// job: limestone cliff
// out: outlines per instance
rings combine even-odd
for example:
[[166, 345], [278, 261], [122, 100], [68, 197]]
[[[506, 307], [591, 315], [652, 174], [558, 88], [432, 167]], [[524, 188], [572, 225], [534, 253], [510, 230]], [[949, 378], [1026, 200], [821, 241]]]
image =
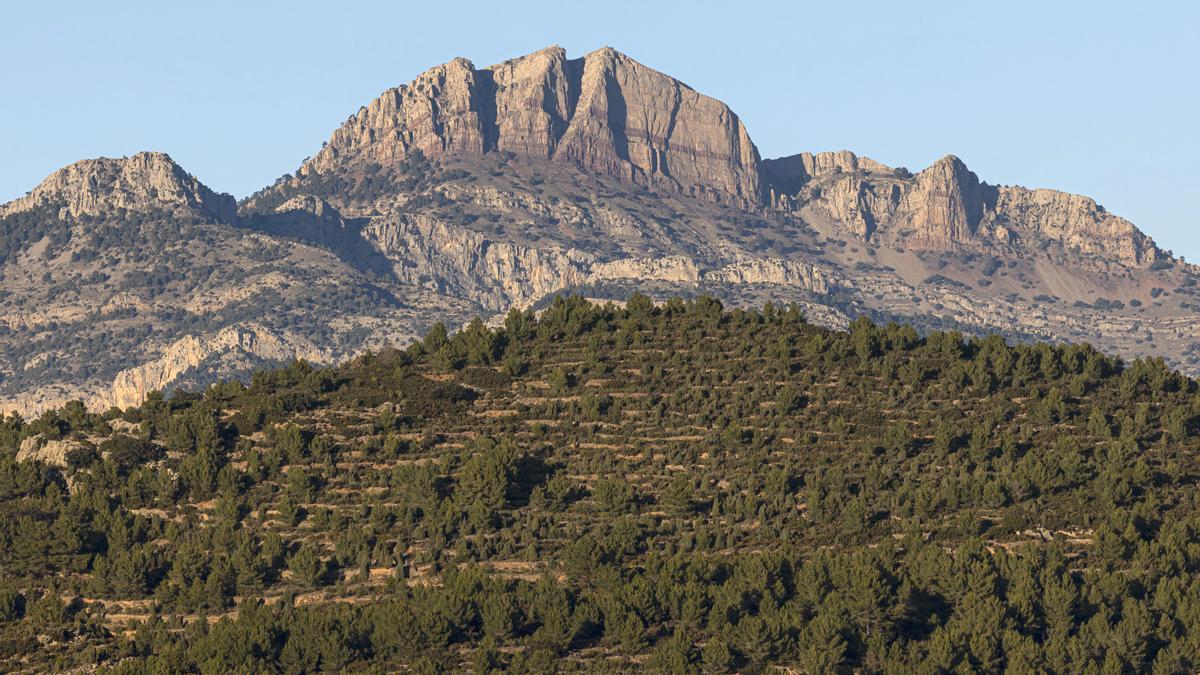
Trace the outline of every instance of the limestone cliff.
[[1127, 221], [1109, 213], [1089, 198], [1050, 190], [988, 185], [980, 180], [959, 158], [947, 155], [916, 175], [845, 152], [806, 154], [762, 162], [772, 207], [794, 212], [808, 205], [821, 211], [863, 240], [887, 240], [906, 247], [921, 249], [1011, 249], [1037, 254], [1050, 242], [1074, 252], [1102, 257], [1127, 266], [1144, 267], [1163, 256], [1151, 239]]
[[394, 261], [394, 273], [405, 282], [422, 285], [436, 292], [469, 297], [484, 307], [497, 312], [510, 305], [524, 305], [553, 291], [582, 281], [594, 256], [578, 250], [553, 248], [541, 249], [494, 240], [438, 219], [423, 217], [401, 217], [394, 219], [381, 219], [368, 225], [363, 233], [380, 251]]
[[1109, 213], [1090, 198], [1048, 189], [1032, 190], [1016, 186], [1012, 187], [998, 187], [996, 202], [992, 215], [997, 231], [1002, 228], [1031, 233], [1061, 242], [1074, 250], [1090, 255], [1113, 258], [1130, 265], [1140, 266], [1163, 258], [1164, 254], [1157, 248], [1152, 240], [1129, 221]]
[[431, 159], [447, 153], [480, 154], [497, 151], [579, 164], [583, 168], [645, 186], [738, 203], [758, 203], [762, 196], [757, 152], [743, 124], [727, 106], [608, 47], [572, 61], [561, 48], [553, 47], [485, 69], [478, 69], [462, 57], [424, 72], [409, 84], [390, 89], [352, 117], [336, 131], [323, 149], [297, 172], [300, 176], [354, 171], [366, 165], [396, 163], [417, 150]]
[[[331, 352], [314, 347], [308, 340], [291, 335], [277, 334], [254, 322], [221, 329], [216, 334], [183, 337], [170, 346], [156, 359], [121, 372], [114, 378], [111, 388], [88, 403], [92, 408], [102, 408], [114, 405], [121, 408], [140, 404], [149, 392], [163, 389], [189, 370], [215, 359], [237, 360], [242, 359], [260, 360], [277, 362], [300, 358], [319, 364], [330, 363]], [[234, 364], [225, 370], [237, 370]]]
[[903, 197], [890, 225], [899, 230], [911, 229], [914, 233], [908, 237], [915, 244], [932, 247], [968, 242], [975, 237], [985, 209], [985, 192], [976, 176], [956, 156], [946, 156], [916, 175]]
[[499, 153], [569, 164], [636, 185], [754, 209], [764, 206], [794, 213], [808, 205], [821, 210], [862, 240], [884, 237], [901, 246], [922, 249], [1021, 247], [1040, 252], [1049, 241], [1079, 252], [1106, 257], [1125, 265], [1145, 266], [1159, 257], [1152, 241], [1127, 222], [1106, 213], [1087, 198], [989, 186], [954, 156], [945, 157], [915, 175], [848, 152], [807, 153], [762, 161], [744, 125], [727, 106], [608, 47], [571, 60], [561, 48], [552, 47], [481, 70], [462, 57], [424, 72], [410, 83], [387, 91], [345, 122], [317, 155], [299, 169], [294, 187], [339, 177], [353, 182], [420, 152], [425, 158]]
[[761, 164], [763, 175], [773, 193], [777, 193], [781, 196], [796, 194], [808, 183], [814, 179], [832, 174], [891, 174], [894, 170], [868, 158], [860, 158], [851, 152], [843, 150], [835, 152], [805, 153], [774, 159], [763, 160]]
[[676, 80], [644, 66], [608, 47], [583, 57], [579, 102], [554, 157], [576, 161], [585, 167], [620, 176], [625, 171], [633, 182], [655, 186], [672, 186], [689, 195], [717, 197], [728, 196], [756, 203], [762, 196], [757, 172], [758, 154], [743, 124], [725, 104], [700, 94]]
[[446, 222], [427, 217], [400, 217], [375, 221], [364, 230], [364, 236], [395, 263], [394, 272], [406, 282], [423, 285], [438, 292], [470, 297], [491, 311], [501, 312], [511, 306], [523, 307], [564, 288], [592, 282], [610, 280], [657, 281], [693, 285], [702, 282], [731, 285], [784, 284], [817, 294], [827, 293], [835, 283], [833, 273], [806, 262], [776, 259], [745, 259], [707, 270], [695, 258], [679, 255], [649, 258], [629, 256], [603, 260], [593, 252], [573, 247], [552, 247], [538, 248], [497, 241]]

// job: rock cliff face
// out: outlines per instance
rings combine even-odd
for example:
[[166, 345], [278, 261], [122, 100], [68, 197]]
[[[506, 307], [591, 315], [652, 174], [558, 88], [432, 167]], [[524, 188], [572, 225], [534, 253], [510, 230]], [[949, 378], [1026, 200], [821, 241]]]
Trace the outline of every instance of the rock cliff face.
[[181, 215], [188, 214], [224, 221], [236, 218], [236, 203], [232, 196], [213, 192], [181, 168], [166, 153], [140, 152], [131, 157], [115, 159], [103, 158], [76, 162], [53, 173], [26, 196], [0, 207], [0, 216], [43, 207], [57, 208], [62, 216], [108, 217], [122, 209], [126, 211], [169, 210]]
[[970, 242], [976, 235], [983, 216], [985, 195], [978, 179], [957, 157], [947, 156], [918, 174], [910, 188], [902, 197], [893, 226], [902, 230], [912, 228], [914, 243], [932, 247]]
[[1141, 266], [1164, 258], [1164, 254], [1157, 248], [1152, 240], [1129, 221], [1109, 213], [1090, 198], [1048, 189], [1031, 189], [1004, 186], [997, 189], [995, 206], [990, 214], [997, 234], [1004, 230], [1014, 231], [1018, 236], [1027, 233], [1061, 242], [1071, 248], [1085, 254], [1115, 259], [1129, 265]]
[[997, 247], [1041, 251], [1049, 241], [1074, 252], [1107, 258], [1128, 266], [1143, 267], [1162, 257], [1152, 240], [1127, 221], [1108, 213], [1089, 198], [1053, 191], [989, 185], [980, 181], [958, 157], [946, 156], [914, 176], [844, 151], [836, 153], [803, 154], [762, 163], [769, 190], [769, 202], [776, 208], [789, 211], [811, 206], [825, 213], [863, 240], [885, 239], [902, 246], [927, 250], [964, 249], [992, 250]]
[[253, 363], [257, 361], [279, 362], [299, 358], [318, 364], [329, 364], [332, 355], [330, 351], [316, 348], [306, 340], [289, 335], [280, 335], [253, 323], [224, 328], [213, 335], [187, 336], [170, 345], [161, 356], [147, 363], [119, 372], [109, 390], [89, 403], [95, 408], [114, 406], [123, 408], [140, 404], [151, 391], [164, 389], [189, 370], [197, 368], [212, 358], [238, 359]]
[[762, 162], [764, 176], [769, 185], [771, 207], [786, 211], [796, 210], [812, 202], [861, 239], [869, 239], [881, 222], [888, 222], [899, 206], [904, 182], [890, 168], [866, 158], [860, 158], [847, 151], [811, 154], [807, 153]]
[[773, 196], [777, 193], [781, 196], [797, 194], [801, 188], [814, 179], [833, 174], [892, 174], [892, 169], [868, 158], [861, 158], [848, 151], [804, 153], [776, 159], [763, 160], [761, 166], [764, 178], [768, 183]]
[[689, 256], [675, 255], [647, 258], [630, 256], [604, 260], [596, 252], [574, 247], [534, 247], [490, 240], [485, 236], [427, 216], [413, 218], [377, 219], [362, 232], [385, 255], [395, 262], [394, 271], [401, 280], [444, 294], [469, 297], [490, 311], [501, 313], [513, 306], [525, 307], [561, 289], [602, 281], [623, 280], [650, 282], [656, 281], [694, 285], [704, 282], [729, 285], [783, 284], [814, 293], [827, 293], [835, 283], [833, 274], [812, 264], [782, 259], [746, 259], [711, 269]]
[[79, 442], [68, 440], [47, 439], [39, 435], [24, 439], [16, 455], [17, 462], [28, 461], [39, 461], [50, 466], [66, 468], [68, 463], [67, 458], [70, 452], [83, 447]]
[[436, 292], [469, 298], [492, 311], [499, 312], [511, 305], [525, 305], [552, 292], [581, 282], [594, 258], [592, 254], [573, 249], [552, 248], [542, 249], [489, 239], [485, 236], [428, 216], [402, 217], [394, 219], [380, 219], [367, 226], [363, 234], [394, 263], [393, 272], [403, 281], [424, 286]]
[[371, 164], [391, 165], [418, 151], [432, 159], [447, 153], [481, 154], [498, 151], [565, 162], [641, 185], [737, 203], [758, 203], [762, 196], [757, 152], [741, 120], [725, 105], [608, 47], [571, 61], [561, 48], [553, 47], [482, 70], [460, 58], [425, 72], [409, 84], [389, 90], [356, 114], [335, 132], [324, 148], [298, 171], [301, 176], [349, 171]]

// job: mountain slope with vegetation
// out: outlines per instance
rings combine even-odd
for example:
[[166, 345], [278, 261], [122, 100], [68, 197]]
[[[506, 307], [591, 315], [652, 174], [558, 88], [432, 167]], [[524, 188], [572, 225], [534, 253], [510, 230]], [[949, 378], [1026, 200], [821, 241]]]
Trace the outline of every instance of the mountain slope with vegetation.
[[795, 306], [726, 310], [711, 296], [656, 305], [636, 294], [622, 307], [559, 297], [541, 313], [514, 311], [494, 330], [479, 321], [452, 335], [439, 325], [408, 350], [376, 352], [327, 370], [300, 363], [192, 393], [152, 397], [139, 408], [96, 415], [75, 404], [28, 421], [9, 417], [0, 430], [0, 661], [4, 670], [64, 670], [98, 663], [119, 672], [332, 671], [511, 672], [586, 671], [753, 672], [775, 664], [796, 672], [1191, 672], [1200, 666], [1200, 511], [1196, 446], [1200, 386], [1157, 360], [1120, 361], [1084, 345], [1006, 344], [1004, 340], [856, 321], [844, 333], [810, 325]]

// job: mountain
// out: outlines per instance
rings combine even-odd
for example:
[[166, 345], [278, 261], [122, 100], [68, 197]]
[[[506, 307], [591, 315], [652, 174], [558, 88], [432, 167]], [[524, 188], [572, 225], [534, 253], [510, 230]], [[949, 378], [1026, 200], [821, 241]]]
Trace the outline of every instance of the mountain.
[[511, 312], [499, 330], [476, 324], [452, 335], [436, 330], [406, 351], [384, 350], [326, 370], [302, 364], [256, 373], [247, 387], [234, 382], [97, 415], [72, 405], [31, 422], [5, 420], [0, 433], [0, 667], [5, 672], [506, 672], [797, 673], [916, 672], [1194, 673], [1200, 665], [1200, 504], [1197, 495], [1200, 384], [1150, 360], [1127, 365], [1084, 345], [1021, 344], [856, 321], [848, 332], [813, 327], [793, 307], [726, 310], [710, 296], [655, 305], [635, 294], [624, 307], [560, 298], [542, 312]]
[[762, 160], [743, 123], [729, 107], [608, 47], [574, 59], [555, 46], [484, 69], [458, 58], [385, 92], [353, 115], [299, 168], [237, 204], [212, 192], [160, 153], [82, 162], [57, 172], [27, 196], [1, 207], [0, 408], [32, 413], [77, 397], [94, 408], [138, 402], [150, 389], [199, 384], [295, 356], [331, 364], [384, 344], [405, 344], [438, 321], [457, 327], [476, 314], [494, 322], [511, 307], [542, 307], [558, 292], [617, 300], [639, 290], [658, 298], [710, 294], [733, 306], [796, 302], [814, 323], [843, 328], [858, 316], [976, 334], [999, 332], [1010, 338], [1085, 341], [1125, 358], [1156, 355], [1189, 372], [1200, 372], [1200, 338], [1193, 319], [1200, 295], [1196, 268], [1161, 250], [1132, 224], [1081, 195], [986, 183], [951, 155], [916, 173], [840, 150]]
[[[236, 200], [210, 191], [162, 153], [139, 153], [131, 158], [82, 161], [53, 173], [30, 193], [0, 209], [0, 259], [4, 259], [0, 303], [0, 392], [10, 408], [29, 415], [79, 398], [95, 409], [139, 404], [150, 391], [176, 386], [201, 386], [219, 377], [239, 376], [265, 364], [300, 358], [327, 364], [358, 353], [366, 345], [409, 341], [425, 325], [423, 301], [445, 307], [434, 294], [414, 292], [341, 260], [330, 251], [238, 227]], [[317, 219], [320, 206], [296, 202], [280, 212], [281, 219], [308, 206]]]
[[389, 90], [346, 122], [314, 158], [303, 165], [297, 175], [336, 173], [399, 162], [419, 150], [429, 160], [448, 154], [481, 154], [499, 152], [569, 164], [639, 185], [729, 201], [759, 203], [762, 191], [756, 150], [740, 120], [725, 104], [698, 93], [678, 81], [642, 65], [609, 47], [571, 61], [562, 48], [553, 47], [479, 71], [462, 57], [428, 71], [408, 85]]
[[1095, 256], [1136, 268], [1166, 258], [1153, 242], [1130, 222], [1108, 213], [1089, 198], [1048, 190], [1032, 190], [1016, 187], [986, 185], [955, 156], [946, 156], [915, 176], [845, 152], [816, 155], [804, 154], [762, 162], [773, 206], [786, 211], [815, 209], [838, 221], [864, 241], [886, 242], [898, 246], [933, 249], [975, 248], [1031, 257], [1048, 244], [1074, 255]]
[[228, 195], [216, 194], [186, 172], [163, 153], [143, 152], [122, 160], [104, 159], [80, 161], [54, 172], [28, 194], [0, 208], [0, 217], [36, 210], [56, 210], [59, 218], [110, 217], [119, 212], [168, 213], [175, 217], [226, 220], [233, 218], [236, 212], [236, 202]]

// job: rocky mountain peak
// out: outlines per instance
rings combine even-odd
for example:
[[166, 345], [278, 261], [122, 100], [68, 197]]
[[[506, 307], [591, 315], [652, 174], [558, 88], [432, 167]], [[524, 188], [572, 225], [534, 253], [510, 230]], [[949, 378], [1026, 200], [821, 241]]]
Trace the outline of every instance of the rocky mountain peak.
[[355, 170], [365, 165], [397, 163], [417, 150], [429, 158], [449, 153], [479, 154], [503, 152], [577, 164], [585, 169], [648, 187], [733, 203], [760, 203], [762, 190], [758, 174], [759, 156], [743, 124], [725, 104], [700, 94], [679, 81], [647, 67], [608, 46], [571, 60], [562, 48], [551, 47], [480, 70], [462, 58], [428, 70], [409, 83], [389, 90], [349, 119], [314, 158], [301, 167], [299, 175]]
[[962, 247], [979, 249], [1036, 252], [1051, 243], [1133, 267], [1144, 267], [1163, 256], [1151, 239], [1127, 221], [1112, 215], [1089, 198], [1055, 191], [990, 185], [981, 181], [958, 156], [946, 155], [915, 175], [846, 151], [798, 154], [760, 163], [772, 207], [786, 211], [814, 210], [829, 217], [863, 240], [887, 239], [906, 248], [943, 250]]
[[[562, 163], [653, 190], [688, 195], [723, 204], [797, 212], [805, 208], [822, 211], [861, 239], [887, 238], [907, 248], [943, 250], [956, 247], [1043, 250], [1046, 241], [1139, 267], [1156, 258], [1154, 243], [1126, 222], [1109, 215], [1089, 201], [986, 185], [955, 155], [947, 155], [915, 175], [847, 151], [805, 153], [762, 161], [742, 122], [726, 105], [607, 46], [572, 60], [561, 47], [552, 46], [482, 69], [461, 57], [426, 71], [409, 83], [389, 90], [351, 117], [297, 174], [321, 185], [328, 176], [357, 180], [380, 168], [397, 166], [417, 152], [425, 157], [503, 154]], [[311, 190], [298, 178], [292, 192]], [[337, 195], [326, 195], [335, 205], [345, 207]]]
[[967, 242], [974, 237], [983, 218], [985, 206], [985, 193], [977, 176], [956, 156], [946, 155], [916, 175], [911, 187], [900, 202], [900, 215], [895, 224], [900, 229], [913, 229], [913, 237], [919, 242], [936, 247], [940, 245]]
[[99, 217], [110, 216], [120, 209], [127, 211], [168, 211], [219, 220], [229, 220], [236, 216], [236, 203], [230, 195], [214, 193], [172, 160], [167, 154], [158, 152], [140, 152], [130, 157], [89, 159], [76, 162], [54, 172], [25, 196], [0, 207], [0, 216], [38, 208], [56, 208], [60, 215], [76, 217], [83, 216]]

